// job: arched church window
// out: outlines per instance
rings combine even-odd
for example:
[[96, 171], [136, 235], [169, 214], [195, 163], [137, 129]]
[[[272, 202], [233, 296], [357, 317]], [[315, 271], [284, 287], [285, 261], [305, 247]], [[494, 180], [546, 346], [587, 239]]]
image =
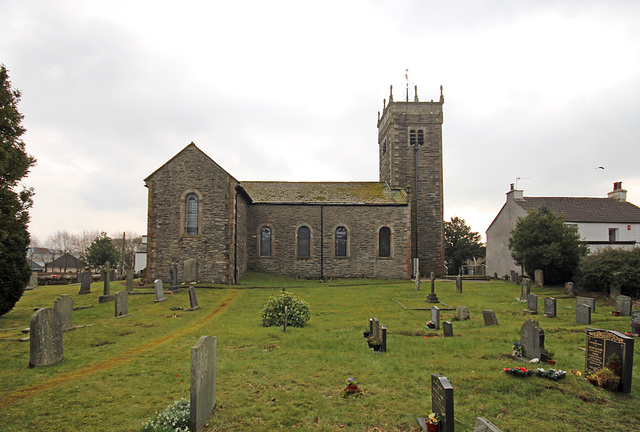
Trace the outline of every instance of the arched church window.
[[391, 256], [391, 232], [390, 228], [386, 227], [382, 227], [379, 231], [379, 257], [383, 257], [383, 258]]
[[297, 248], [297, 254], [298, 258], [310, 258], [311, 247], [310, 238], [310, 228], [306, 226], [302, 226], [298, 229]]
[[185, 201], [185, 235], [198, 235], [199, 229], [199, 198], [195, 193], [191, 193], [186, 196]]
[[335, 235], [335, 257], [347, 257], [347, 230], [344, 226], [340, 226], [336, 228]]
[[260, 257], [272, 257], [272, 233], [270, 227], [262, 227], [260, 231]]

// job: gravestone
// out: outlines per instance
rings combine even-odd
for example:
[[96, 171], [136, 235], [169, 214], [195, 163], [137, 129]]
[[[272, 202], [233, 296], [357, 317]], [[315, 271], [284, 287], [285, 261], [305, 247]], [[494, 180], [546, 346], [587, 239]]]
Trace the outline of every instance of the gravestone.
[[454, 390], [447, 378], [439, 374], [432, 374], [432, 384], [431, 388], [432, 398], [432, 412], [436, 413], [440, 415], [439, 428], [439, 432], [454, 432], [454, 397], [453, 392]]
[[130, 316], [128, 313], [128, 295], [126, 291], [120, 291], [116, 292], [115, 297], [115, 317], [119, 318], [122, 317], [126, 317]]
[[528, 296], [527, 311], [528, 313], [533, 314], [537, 314], [538, 312], [538, 296], [534, 294], [529, 294]]
[[411, 272], [413, 278], [414, 277], [420, 273], [419, 266], [419, 258], [413, 258], [412, 261], [412, 270], [411, 268], [412, 274]]
[[463, 305], [459, 305], [456, 309], [456, 315], [457, 319], [461, 321], [468, 320], [470, 319], [470, 315], [468, 307], [467, 307]]
[[103, 295], [99, 297], [99, 303], [104, 303], [108, 302], [113, 301], [114, 297], [113, 295], [110, 295], [110, 289], [111, 271], [107, 262], [107, 266], [103, 267], [101, 272], [104, 285], [103, 290]]
[[515, 271], [511, 270], [510, 275], [510, 277], [512, 284], [518, 284], [519, 280], [518, 279], [518, 273]]
[[572, 282], [566, 282], [565, 285], [565, 292], [570, 295], [575, 295], [574, 283]]
[[622, 295], [620, 287], [611, 287], [610, 290], [610, 297], [615, 300], [618, 296]]
[[199, 309], [199, 307], [195, 287], [189, 287], [189, 292], [190, 306], [189, 311], [194, 311], [198, 309]]
[[387, 329], [385, 326], [381, 326], [378, 318], [374, 318], [369, 320], [369, 332], [364, 332], [364, 336], [367, 338], [368, 346], [377, 352], [387, 352]]
[[86, 267], [85, 270], [79, 273], [79, 281], [81, 286], [79, 291], [78, 294], [86, 294], [90, 293], [91, 285], [92, 281], [92, 272], [88, 269], [90, 268]]
[[421, 280], [420, 279], [420, 275], [418, 271], [415, 276], [415, 285], [416, 291], [420, 291], [420, 284]]
[[540, 288], [544, 286], [543, 270], [535, 270], [534, 273], [535, 286], [538, 288]]
[[[632, 312], [631, 317], [631, 323], [632, 331], [635, 335], [640, 336], [640, 310], [637, 310]], [[634, 326], [636, 327], [638, 328], [634, 328]]]
[[62, 294], [54, 303], [54, 309], [59, 313], [61, 321], [62, 330], [68, 330], [72, 328], [73, 300], [71, 296], [67, 294]]
[[555, 318], [557, 315], [557, 302], [555, 298], [551, 297], [547, 297], [544, 301], [544, 316], [550, 318]]
[[591, 307], [587, 305], [583, 304], [576, 304], [576, 323], [586, 325], [591, 325]]
[[621, 359], [621, 380], [617, 390], [624, 393], [629, 393], [631, 390], [633, 362], [634, 340], [632, 337], [628, 337], [616, 331], [598, 329], [590, 327], [586, 329], [586, 349], [585, 372], [590, 373], [594, 373], [605, 367], [614, 353]]
[[177, 290], [181, 287], [180, 286], [178, 282], [178, 268], [176, 263], [172, 263], [169, 270], [170, 270], [170, 285], [169, 289], [173, 291]]
[[523, 351], [523, 357], [530, 359], [538, 358], [541, 362], [547, 360], [547, 353], [544, 346], [544, 342], [545, 336], [544, 332], [539, 325], [538, 321], [534, 319], [529, 319], [522, 325], [521, 330], [520, 344], [522, 345]]
[[483, 310], [482, 312], [485, 325], [485, 326], [498, 325], [498, 321], [494, 310]]
[[430, 276], [431, 288], [431, 292], [429, 293], [426, 301], [430, 303], [438, 303], [439, 301], [437, 296], [435, 293], [435, 277], [434, 272], [431, 272]]
[[133, 269], [127, 269], [125, 270], [126, 280], [126, 292], [133, 292]]
[[163, 284], [161, 279], [158, 279], [154, 281], [155, 294], [156, 296], [155, 302], [157, 303], [166, 300], [163, 289]]
[[443, 324], [443, 331], [444, 337], [452, 337], [453, 335], [453, 327], [451, 322], [449, 321], [444, 321]]
[[618, 295], [615, 300], [615, 310], [619, 312], [620, 316], [631, 316], [632, 301], [630, 296]]
[[30, 320], [30, 358], [29, 367], [49, 366], [60, 362], [63, 358], [63, 348], [62, 325], [60, 314], [54, 308], [44, 308], [36, 311], [32, 316]]
[[26, 289], [31, 289], [31, 290], [39, 288], [38, 287], [38, 273], [36, 272], [32, 272], [30, 278], [29, 283]]
[[523, 278], [522, 282], [522, 286], [520, 300], [523, 301], [527, 301], [530, 293], [530, 279], [528, 278]]
[[458, 275], [456, 278], [456, 292], [459, 293], [463, 293], [462, 280], [461, 275]]
[[440, 309], [436, 306], [435, 306], [431, 308], [431, 320], [435, 325], [435, 330], [439, 330], [440, 328]]
[[484, 417], [476, 417], [473, 432], [503, 432]]
[[199, 432], [203, 427], [212, 414], [216, 403], [216, 380], [217, 338], [210, 336], [202, 336], [191, 349], [191, 379], [190, 402], [190, 419], [189, 430], [193, 432]]
[[193, 282], [197, 282], [198, 278], [197, 277], [197, 260], [192, 258], [191, 258], [184, 261], [184, 278], [185, 282], [189, 283]]
[[577, 301], [577, 304], [583, 304], [589, 306], [591, 309], [591, 313], [595, 313], [596, 311], [595, 299], [594, 298], [580, 297], [576, 297]]
[[111, 269], [110, 272], [110, 281], [115, 281], [119, 280], [119, 275], [117, 270], [115, 269]]

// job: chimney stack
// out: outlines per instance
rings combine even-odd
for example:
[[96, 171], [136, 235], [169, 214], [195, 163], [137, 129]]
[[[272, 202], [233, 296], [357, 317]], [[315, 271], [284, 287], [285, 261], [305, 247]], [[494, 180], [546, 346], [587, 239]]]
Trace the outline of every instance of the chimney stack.
[[623, 189], [622, 188], [622, 183], [621, 181], [619, 182], [614, 182], [613, 185], [613, 189], [612, 191], [608, 193], [608, 198], [614, 199], [618, 201], [625, 202], [626, 202], [627, 195], [627, 191]]

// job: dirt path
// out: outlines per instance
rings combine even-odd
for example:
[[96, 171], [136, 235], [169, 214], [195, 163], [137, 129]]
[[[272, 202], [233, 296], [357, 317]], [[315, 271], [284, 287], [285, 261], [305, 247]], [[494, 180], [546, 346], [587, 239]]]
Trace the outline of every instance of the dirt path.
[[67, 383], [87, 376], [98, 371], [103, 371], [116, 366], [120, 366], [124, 363], [131, 361], [133, 356], [150, 350], [162, 344], [170, 341], [196, 330], [206, 323], [216, 315], [222, 312], [232, 304], [241, 293], [239, 290], [233, 290], [224, 298], [219, 306], [204, 317], [194, 325], [185, 328], [127, 351], [119, 356], [78, 369], [57, 375], [46, 381], [16, 390], [0, 400], [0, 408], [7, 406], [19, 400], [26, 399], [34, 395], [53, 388], [63, 383]]

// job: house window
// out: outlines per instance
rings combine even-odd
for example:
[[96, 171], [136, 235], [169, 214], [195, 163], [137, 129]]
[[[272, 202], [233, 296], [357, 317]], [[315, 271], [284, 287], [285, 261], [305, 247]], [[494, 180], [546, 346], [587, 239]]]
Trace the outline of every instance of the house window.
[[298, 258], [310, 258], [310, 250], [311, 252], [310, 243], [310, 228], [306, 226], [303, 226], [298, 229], [297, 248], [297, 254]]
[[199, 229], [198, 225], [199, 223], [198, 217], [199, 211], [199, 201], [198, 197], [195, 193], [191, 193], [186, 196], [185, 201], [185, 229], [184, 231], [186, 235], [198, 235]]
[[347, 230], [344, 226], [336, 227], [335, 236], [335, 257], [347, 257]]
[[390, 228], [386, 227], [382, 227], [379, 231], [379, 257], [387, 258], [391, 256], [391, 232]]
[[262, 227], [260, 231], [260, 257], [272, 257], [272, 233], [270, 227]]
[[422, 146], [424, 143], [424, 132], [423, 130], [419, 130], [411, 129], [409, 135], [409, 144], [412, 146], [417, 146], [415, 145]]
[[618, 239], [618, 229], [616, 228], [609, 228], [609, 242], [616, 242]]

